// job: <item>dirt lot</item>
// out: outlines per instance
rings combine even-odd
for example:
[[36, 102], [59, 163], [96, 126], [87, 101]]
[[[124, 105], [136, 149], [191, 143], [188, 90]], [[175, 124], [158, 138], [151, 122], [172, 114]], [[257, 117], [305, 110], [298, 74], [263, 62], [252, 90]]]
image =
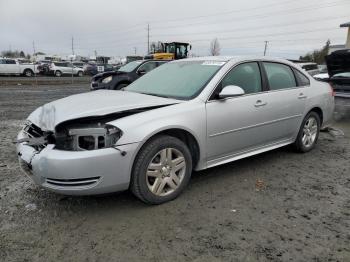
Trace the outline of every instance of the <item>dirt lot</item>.
[[37, 75], [39, 76], [34, 77], [30, 77], [10, 76], [1, 76], [0, 79], [0, 87], [2, 86], [15, 85], [20, 86], [25, 85], [29, 85], [33, 86], [38, 85], [52, 85], [75, 84], [89, 84], [91, 79], [91, 76], [76, 77], [66, 76], [58, 77]]
[[[339, 112], [335, 125], [345, 131], [345, 137], [336, 132], [322, 132], [315, 151], [307, 154], [297, 154], [287, 147], [202, 172], [195, 173], [187, 190], [176, 201], [158, 206], [146, 206], [127, 192], [97, 197], [66, 197], [43, 190], [34, 185], [29, 178], [23, 175], [18, 166], [13, 141], [25, 117], [38, 106], [46, 102], [75, 93], [88, 91], [88, 85], [69, 86], [41, 86], [36, 88], [28, 86], [0, 86], [0, 261], [218, 261], [350, 261], [350, 118]], [[343, 107], [350, 101], [340, 101]]]

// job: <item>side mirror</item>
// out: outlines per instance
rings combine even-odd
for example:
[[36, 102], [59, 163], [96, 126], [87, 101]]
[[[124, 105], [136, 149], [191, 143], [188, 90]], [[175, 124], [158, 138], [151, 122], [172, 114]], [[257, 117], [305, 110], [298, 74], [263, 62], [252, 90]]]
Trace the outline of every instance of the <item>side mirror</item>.
[[232, 85], [227, 85], [229, 86], [225, 86], [218, 95], [220, 99], [224, 99], [224, 98], [240, 96], [244, 95], [245, 93], [243, 89], [241, 87]]

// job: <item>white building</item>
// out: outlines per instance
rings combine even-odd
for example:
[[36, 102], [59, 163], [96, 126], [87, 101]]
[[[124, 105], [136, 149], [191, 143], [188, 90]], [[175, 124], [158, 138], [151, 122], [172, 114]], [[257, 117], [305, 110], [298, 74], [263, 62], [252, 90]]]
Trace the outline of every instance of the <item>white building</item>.
[[343, 28], [348, 28], [347, 38], [345, 46], [345, 48], [350, 49], [350, 22], [342, 24], [339, 26]]

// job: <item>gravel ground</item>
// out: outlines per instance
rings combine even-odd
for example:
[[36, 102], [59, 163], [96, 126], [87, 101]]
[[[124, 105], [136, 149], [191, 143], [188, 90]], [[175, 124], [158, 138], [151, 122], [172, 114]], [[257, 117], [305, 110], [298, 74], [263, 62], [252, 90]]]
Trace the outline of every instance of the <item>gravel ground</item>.
[[67, 85], [76, 84], [89, 84], [91, 81], [91, 76], [86, 76], [80, 77], [74, 76], [73, 78], [70, 76], [64, 76], [60, 77], [48, 76], [39, 75], [35, 77], [12, 76], [0, 76], [0, 87], [3, 86], [5, 87], [11, 85], [19, 85], [17, 86], [25, 85], [29, 85], [33, 86], [40, 85], [63, 85], [63, 84]]
[[87, 85], [25, 87], [21, 86], [5, 86], [0, 89], [0, 261], [199, 261], [350, 261], [350, 121], [345, 109], [350, 103], [345, 100], [339, 100], [341, 105], [337, 110], [335, 126], [344, 130], [345, 137], [338, 132], [322, 132], [316, 148], [308, 154], [296, 154], [288, 147], [283, 148], [194, 174], [187, 190], [175, 201], [158, 206], [146, 206], [127, 192], [96, 197], [68, 197], [55, 194], [39, 188], [32, 183], [30, 179], [22, 174], [18, 166], [13, 141], [25, 117], [39, 105], [71, 94], [89, 91]]

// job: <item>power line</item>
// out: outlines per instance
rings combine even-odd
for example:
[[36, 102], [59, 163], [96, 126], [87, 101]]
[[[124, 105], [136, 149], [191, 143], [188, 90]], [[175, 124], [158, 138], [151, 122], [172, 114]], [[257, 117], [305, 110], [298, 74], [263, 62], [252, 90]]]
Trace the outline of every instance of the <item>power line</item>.
[[326, 5], [319, 5], [315, 7], [315, 4], [307, 6], [289, 9], [282, 11], [277, 12], [275, 11], [267, 13], [260, 15], [255, 15], [240, 17], [230, 18], [229, 20], [209, 22], [204, 23], [202, 22], [193, 23], [180, 25], [168, 26], [155, 26], [151, 28], [154, 30], [161, 29], [165, 29], [178, 28], [191, 26], [195, 25], [200, 26], [218, 24], [225, 23], [229, 23], [233, 21], [243, 21], [250, 18], [258, 19], [267, 17], [283, 15], [285, 13], [291, 14], [292, 13], [296, 13], [303, 12], [311, 10], [316, 10], [325, 8], [330, 7], [338, 6], [340, 3], [344, 4], [348, 4], [350, 3], [347, 0], [343, 1], [338, 1], [329, 3]]
[[[321, 28], [305, 30], [296, 31], [279, 33], [268, 34], [252, 35], [248, 35], [229, 37], [218, 37], [220, 41], [230, 40], [239, 39], [252, 39], [262, 37], [283, 36], [288, 35], [288, 36], [296, 34], [309, 33], [313, 33], [326, 31], [330, 31], [341, 30], [341, 28], [338, 28], [331, 27], [327, 28]], [[116, 47], [120, 47], [133, 45], [135, 46], [144, 44], [144, 42], [133, 42], [135, 43], [125, 44], [119, 44], [105, 45], [101, 45], [98, 47], [103, 48], [108, 47], [110, 46], [115, 48]], [[188, 39], [190, 43], [200, 42], [204, 42], [211, 41], [211, 39], [209, 38], [205, 38], [201, 39]], [[280, 39], [276, 39], [274, 40], [278, 40]]]
[[[255, 26], [242, 28], [242, 27], [233, 28], [229, 30], [213, 31], [202, 32], [186, 33], [192, 35], [190, 36], [204, 34], [206, 35], [212, 33], [224, 33], [222, 34], [244, 31], [251, 29], [255, 30], [258, 29], [271, 27], [275, 28], [279, 28], [288, 27], [298, 24], [302, 24], [304, 25], [309, 24], [315, 22], [319, 22], [319, 18], [317, 19], [311, 19], [297, 22], [293, 22], [293, 24], [287, 23], [282, 24], [280, 23], [268, 24], [260, 26]], [[115, 40], [107, 41], [104, 38], [103, 43], [115, 43], [124, 42], [132, 40], [136, 40], [140, 38], [141, 36], [138, 37], [134, 36], [130, 37], [129, 35], [129, 37], [119, 38]], [[175, 34], [160, 34], [152, 35], [153, 38], [160, 37], [182, 36], [185, 34], [183, 33], [179, 33]], [[322, 22], [327, 21], [344, 18], [349, 16], [336, 16], [338, 17], [328, 16], [330, 17], [326, 17], [322, 18]], [[88, 45], [95, 45], [101, 43], [101, 41], [95, 42], [91, 42], [89, 41]]]
[[[176, 34], [157, 34], [152, 37], [168, 37], [181, 35], [178, 33]], [[127, 37], [118, 38], [118, 40], [114, 40], [119, 42], [124, 41], [128, 41], [131, 39], [135, 38], [134, 36], [130, 37], [131, 36], [125, 36]], [[329, 18], [330, 20], [344, 17], [348, 17], [346, 16], [339, 16], [337, 17], [332, 17], [322, 18], [322, 21]], [[273, 26], [275, 25], [277, 27], [290, 26], [286, 23], [282, 25], [278, 24], [266, 25], [267, 26]], [[307, 6], [309, 7], [313, 7], [313, 11], [321, 8], [330, 7], [328, 6], [320, 6], [316, 7], [312, 6]], [[251, 28], [253, 29], [262, 28], [261, 26], [259, 27], [249, 27], [245, 29], [236, 29], [236, 31], [239, 30], [241, 31], [244, 30]], [[234, 19], [229, 20], [231, 21], [224, 21], [220, 22], [220, 21], [213, 24], [232, 22]], [[211, 32], [200, 33], [202, 32], [197, 32], [192, 34], [193, 35], [206, 34]], [[307, 11], [304, 6], [303, 8], [298, 8], [297, 11]], [[291, 10], [285, 10], [288, 14], [293, 13], [292, 10], [296, 10], [297, 9], [293, 9]], [[172, 26], [175, 27], [179, 27], [188, 26], [190, 25], [181, 25], [177, 26]], [[100, 42], [95, 42], [90, 44], [96, 45]], [[304, 22], [302, 22], [296, 22], [293, 24], [300, 24]], [[317, 20], [314, 19], [312, 20], [308, 20], [313, 22]], [[103, 39], [103, 43], [106, 43], [105, 39]], [[152, 31], [154, 28], [157, 29], [157, 27], [152, 27]], [[283, 12], [279, 12], [279, 14], [283, 14]], [[245, 18], [250, 18], [246, 16], [243, 20], [243, 22]], [[226, 33], [224, 32], [226, 31], [221, 31], [221, 33]], [[270, 17], [265, 15], [264, 15], [264, 17]], [[254, 21], [255, 20], [250, 20], [250, 22]], [[240, 19], [239, 17], [240, 21], [242, 21], [241, 17]], [[262, 17], [261, 17], [257, 19], [264, 18]], [[229, 31], [225, 30], [227, 31], [226, 32], [231, 32]], [[217, 33], [217, 31], [214, 32]], [[183, 33], [180, 34], [183, 35]]]
[[[214, 33], [218, 34], [219, 33], [228, 33], [244, 31], [251, 29], [255, 30], [257, 29], [266, 28], [271, 26], [275, 27], [271, 29], [280, 27], [284, 27], [293, 26], [299, 24], [303, 24], [315, 22], [319, 22], [319, 18], [315, 19], [313, 19], [305, 20], [297, 22], [293, 22], [293, 24], [289, 23], [283, 23], [285, 24], [277, 23], [264, 25], [260, 26], [256, 26], [246, 27], [245, 28], [239, 27], [228, 30], [223, 30], [219, 31], [217, 30], [213, 31], [199, 32], [191, 33], [191, 35], [197, 35]], [[322, 21], [327, 21], [344, 18], [349, 17], [348, 15], [343, 15], [345, 16], [339, 16], [334, 17], [332, 16], [328, 17], [324, 17], [323, 16]], [[179, 33], [179, 34], [156, 34], [152, 37], [164, 37], [183, 35], [183, 33]]]

